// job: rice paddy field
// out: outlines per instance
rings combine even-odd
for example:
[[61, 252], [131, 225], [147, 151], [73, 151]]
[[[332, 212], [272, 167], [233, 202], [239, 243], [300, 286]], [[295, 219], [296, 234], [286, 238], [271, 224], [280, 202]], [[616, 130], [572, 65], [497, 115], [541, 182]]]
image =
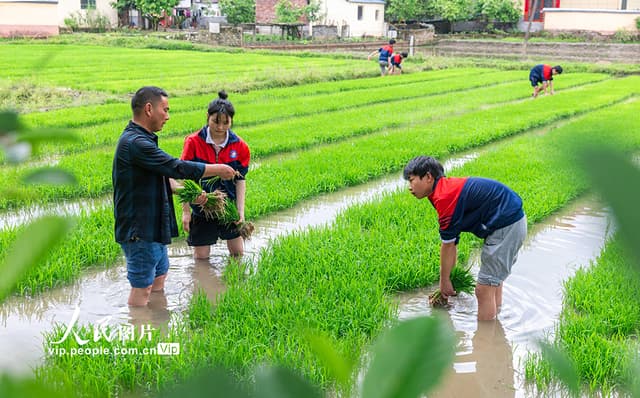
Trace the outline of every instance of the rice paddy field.
[[[612, 147], [632, 158], [640, 151], [640, 78], [632, 65], [563, 64], [565, 73], [555, 78], [556, 94], [532, 100], [528, 78], [530, 64], [492, 60], [409, 57], [403, 75], [380, 77], [377, 64], [356, 57], [302, 53], [247, 52], [235, 49], [208, 51], [14, 41], [0, 43], [0, 91], [7, 99], [2, 106], [20, 110], [20, 121], [33, 131], [63, 128], [77, 137], [72, 141], [40, 142], [29, 162], [16, 165], [2, 160], [0, 259], [31, 219], [73, 203], [75, 226], [63, 242], [16, 284], [13, 299], [32, 301], [47, 292], [79, 283], [86, 273], [123, 264], [121, 252], [113, 237], [111, 167], [115, 144], [130, 115], [129, 97], [142, 85], [157, 85], [169, 91], [170, 118], [160, 135], [160, 148], [179, 157], [185, 136], [205, 125], [207, 103], [225, 88], [236, 109], [233, 130], [250, 145], [253, 160], [247, 181], [246, 219], [256, 221], [332, 194], [399, 174], [412, 157], [424, 154], [446, 161], [469, 151], [479, 151], [475, 157], [447, 171], [452, 176], [472, 175], [497, 179], [520, 193], [531, 228], [592, 193], [586, 174], [577, 166], [579, 150], [585, 146]], [[153, 396], [194, 376], [204, 367], [227, 367], [243, 384], [252, 384], [254, 368], [266, 362], [291, 369], [328, 395], [349, 396], [357, 393], [358, 376], [345, 381], [320, 359], [308, 338], [310, 330], [323, 336], [347, 362], [358, 364], [370, 344], [398, 318], [397, 294], [435, 285], [439, 277], [439, 238], [435, 211], [427, 201], [416, 201], [403, 187], [380, 193], [364, 203], [350, 205], [327, 225], [300, 229], [272, 240], [242, 267], [230, 265], [223, 271], [225, 290], [213, 304], [203, 292], [196, 292], [166, 327], [149, 334], [148, 339], [95, 341], [84, 347], [110, 349], [109, 355], [60, 355], [82, 347], [72, 337], [48, 351], [65, 334], [61, 323], [51, 324], [43, 338], [44, 357], [32, 372], [37, 381], [86, 397]], [[549, 341], [567, 352], [577, 371], [582, 396], [633, 394], [633, 376], [637, 374], [640, 285], [615, 233], [593, 263], [579, 264], [575, 274], [563, 282], [563, 308]], [[535, 350], [521, 366], [525, 384], [542, 396], [557, 390], [559, 381], [548, 361]], [[25, 185], [21, 182], [29, 172], [53, 165], [74, 175], [79, 183], [65, 186]], [[136, 352], [166, 341], [180, 342], [180, 355], [113, 355], [114, 350]], [[465, 265], [481, 242], [467, 235], [460, 241], [458, 263]], [[93, 324], [78, 333], [110, 333]]]

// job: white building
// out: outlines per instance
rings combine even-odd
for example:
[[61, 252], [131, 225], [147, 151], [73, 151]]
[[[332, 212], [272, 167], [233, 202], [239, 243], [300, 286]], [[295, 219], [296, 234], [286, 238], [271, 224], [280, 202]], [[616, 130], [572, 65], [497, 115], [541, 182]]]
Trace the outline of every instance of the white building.
[[112, 27], [117, 26], [118, 19], [117, 12], [110, 4], [112, 0], [0, 0], [0, 36], [49, 36], [59, 34], [59, 27], [65, 27], [65, 18], [76, 17], [86, 17], [87, 12], [106, 17]]
[[378, 37], [382, 37], [386, 36], [387, 28], [384, 18], [385, 4], [385, 0], [321, 0], [320, 13], [322, 17], [317, 23], [324, 25], [338, 26], [338, 32], [342, 32], [346, 37], [359, 37], [363, 36]]

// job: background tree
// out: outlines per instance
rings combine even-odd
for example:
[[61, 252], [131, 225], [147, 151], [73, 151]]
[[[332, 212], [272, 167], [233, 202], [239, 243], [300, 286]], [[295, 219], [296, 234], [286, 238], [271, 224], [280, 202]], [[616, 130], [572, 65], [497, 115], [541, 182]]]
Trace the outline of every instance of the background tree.
[[427, 14], [427, 4], [426, 0], [390, 0], [385, 8], [386, 20], [405, 23], [408, 21], [414, 21], [424, 19]]
[[515, 2], [512, 0], [478, 0], [476, 3], [476, 14], [482, 18], [489, 22], [517, 22], [520, 17], [520, 12], [521, 6], [520, 2]]
[[171, 15], [174, 7], [178, 4], [179, 0], [134, 0], [136, 7], [144, 17], [150, 20], [154, 30], [157, 30], [159, 21], [166, 16]]
[[304, 15], [304, 7], [298, 7], [294, 6], [290, 0], [279, 0], [275, 7], [276, 23], [295, 23], [300, 22], [301, 17]]
[[304, 7], [304, 14], [308, 22], [313, 22], [317, 21], [322, 18], [322, 13], [320, 12], [321, 6], [320, 7], [320, 2], [315, 0], [311, 0], [308, 5]]
[[452, 22], [468, 20], [474, 18], [474, 13], [473, 0], [430, 0], [428, 4], [428, 10], [431, 15], [438, 16], [451, 23]]
[[221, 13], [226, 16], [228, 22], [232, 24], [249, 23], [255, 23], [255, 0], [219, 0], [219, 5]]
[[135, 0], [118, 0], [109, 4], [117, 11], [118, 15], [118, 20], [119, 26], [129, 26], [131, 21], [129, 20], [129, 16], [128, 11], [135, 8]]

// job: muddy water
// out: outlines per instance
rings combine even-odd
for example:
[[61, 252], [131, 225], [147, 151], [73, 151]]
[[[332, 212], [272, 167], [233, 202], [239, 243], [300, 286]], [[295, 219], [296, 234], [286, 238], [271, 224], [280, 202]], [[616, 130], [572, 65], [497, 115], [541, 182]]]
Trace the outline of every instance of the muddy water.
[[36, 205], [23, 209], [12, 212], [4, 212], [0, 213], [0, 230], [7, 228], [17, 227], [30, 221], [42, 216], [51, 214], [63, 216], [76, 216], [93, 211], [108, 205], [112, 205], [112, 196], [100, 198], [90, 198], [74, 201], [63, 201], [59, 203], [44, 205]]
[[[538, 351], [538, 340], [552, 334], [562, 303], [562, 282], [574, 273], [576, 268], [587, 265], [596, 258], [613, 229], [607, 209], [593, 200], [582, 200], [566, 209], [546, 222], [532, 229], [509, 278], [504, 282], [503, 307], [496, 322], [476, 322], [476, 302], [474, 296], [466, 295], [450, 299], [450, 308], [445, 311], [458, 337], [458, 346], [454, 363], [438, 390], [429, 397], [520, 397], [529, 396], [523, 384], [523, 361], [528, 351]], [[403, 319], [432, 313], [428, 303], [429, 288], [401, 294], [399, 298], [399, 317]], [[477, 256], [472, 256], [473, 269], [476, 273], [479, 265]]]
[[[597, 255], [608, 230], [607, 213], [595, 204], [582, 204], [530, 233], [531, 237], [512, 275], [505, 284], [504, 308], [499, 321], [492, 327], [478, 329], [475, 319], [474, 297], [456, 298], [450, 313], [450, 319], [460, 339], [458, 360], [450, 376], [453, 380], [460, 375], [482, 375], [493, 389], [502, 384], [516, 396], [519, 392], [518, 360], [529, 347], [535, 348], [535, 340], [551, 328], [560, 308], [560, 281], [570, 275], [574, 267], [586, 263]], [[80, 312], [79, 323], [97, 322], [106, 318], [109, 324], [130, 323], [137, 325], [149, 324], [159, 328], [165, 327], [186, 308], [195, 288], [202, 288], [212, 300], [225, 289], [220, 277], [225, 265], [226, 245], [216, 245], [209, 261], [194, 261], [186, 244], [182, 240], [169, 246], [170, 272], [164, 293], [154, 293], [147, 308], [130, 309], [126, 304], [129, 290], [123, 258], [113, 268], [88, 270], [76, 284], [47, 292], [32, 298], [13, 298], [0, 305], [0, 372], [24, 373], [40, 363], [44, 353], [42, 333], [51, 330], [54, 323], [68, 324], [77, 306]], [[397, 176], [388, 178], [320, 197], [313, 201], [260, 220], [253, 238], [247, 242], [245, 250], [250, 261], [256, 259], [259, 253], [273, 238], [297, 229], [330, 223], [338, 212], [354, 204], [369, 200], [383, 192], [406, 187], [406, 183]], [[426, 290], [401, 295], [400, 317], [404, 318], [429, 313]], [[472, 153], [445, 164], [446, 169], [462, 164], [478, 156]], [[493, 361], [478, 361], [475, 357], [488, 358]], [[495, 361], [499, 356], [511, 359]], [[446, 385], [461, 384], [449, 380]], [[490, 396], [501, 396], [493, 390]]]

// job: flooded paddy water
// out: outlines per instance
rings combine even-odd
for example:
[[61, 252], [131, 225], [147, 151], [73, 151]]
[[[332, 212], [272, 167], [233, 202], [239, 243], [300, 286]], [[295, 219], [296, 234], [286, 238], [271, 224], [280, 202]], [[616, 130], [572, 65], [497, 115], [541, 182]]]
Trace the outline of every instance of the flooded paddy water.
[[[451, 308], [446, 311], [459, 340], [455, 362], [440, 390], [434, 396], [518, 397], [527, 395], [522, 380], [521, 361], [529, 350], [537, 350], [537, 341], [551, 332], [560, 310], [562, 281], [571, 275], [576, 267], [586, 265], [598, 255], [612, 229], [608, 212], [603, 206], [590, 199], [583, 199], [530, 230], [528, 238], [511, 275], [505, 283], [503, 309], [497, 321], [478, 324], [475, 313], [475, 297], [462, 296], [451, 299]], [[189, 247], [181, 240], [169, 245], [170, 269], [164, 293], [154, 293], [147, 308], [129, 308], [126, 303], [129, 290], [123, 258], [112, 268], [87, 270], [76, 283], [28, 298], [12, 297], [0, 305], [0, 372], [27, 373], [41, 362], [44, 354], [42, 333], [51, 330], [54, 323], [68, 324], [76, 308], [80, 310], [79, 323], [96, 322], [107, 319], [109, 324], [130, 323], [136, 325], [149, 324], [163, 328], [185, 310], [195, 289], [202, 288], [212, 301], [226, 289], [221, 279], [227, 251], [224, 243], [215, 245], [210, 260], [194, 261]], [[256, 231], [245, 247], [246, 257], [253, 261], [273, 238], [296, 230], [331, 223], [339, 212], [354, 204], [370, 200], [385, 192], [406, 188], [406, 183], [398, 174], [390, 177], [322, 196], [290, 209], [263, 218], [256, 222]], [[427, 298], [430, 288], [399, 294], [399, 317], [403, 319], [432, 313]], [[444, 164], [447, 169], [475, 158], [478, 154], [472, 153], [454, 159]]]

